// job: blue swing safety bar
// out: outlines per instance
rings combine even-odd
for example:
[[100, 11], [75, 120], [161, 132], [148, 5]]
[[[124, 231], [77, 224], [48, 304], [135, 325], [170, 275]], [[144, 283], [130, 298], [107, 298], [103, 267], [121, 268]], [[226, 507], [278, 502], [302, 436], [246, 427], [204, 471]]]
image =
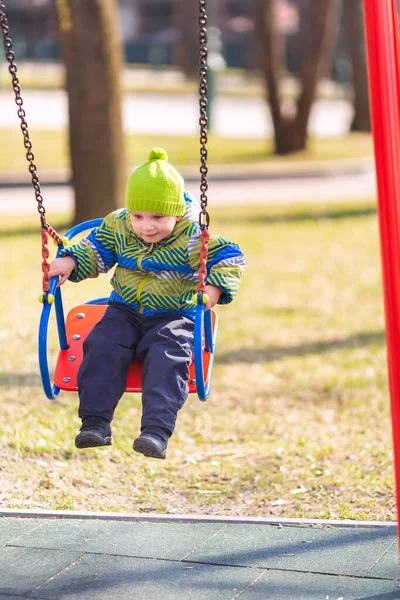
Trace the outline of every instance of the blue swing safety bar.
[[[207, 400], [210, 392], [211, 378], [217, 330], [217, 322], [215, 323], [213, 332], [211, 310], [205, 310], [202, 294], [198, 294], [195, 319], [194, 344], [194, 363], [196, 382], [196, 391], [201, 402]], [[63, 305], [61, 292], [61, 288], [57, 286], [59, 276], [55, 276], [50, 279], [49, 292], [42, 297], [43, 306], [39, 325], [38, 346], [38, 353], [40, 372], [44, 391], [47, 398], [53, 401], [58, 395], [61, 389], [51, 382], [48, 362], [47, 345], [48, 325], [52, 306], [54, 302], [60, 350], [66, 350], [68, 346]], [[100, 225], [102, 218], [86, 221], [71, 228], [65, 235], [63, 241], [68, 243], [77, 235]], [[207, 381], [204, 380], [203, 349], [210, 353], [208, 375]], [[107, 304], [109, 298], [105, 297], [84, 302], [86, 304]], [[55, 257], [59, 257], [60, 251], [64, 248], [64, 243], [60, 243]]]
[[[196, 378], [196, 389], [198, 396], [201, 401], [206, 401], [210, 393], [211, 377], [215, 348], [215, 344], [217, 332], [217, 322], [213, 331], [212, 324], [212, 315], [211, 310], [205, 310], [205, 306], [202, 297], [202, 292], [198, 293], [195, 319], [194, 342], [194, 363]], [[204, 333], [204, 347], [205, 351], [210, 353], [209, 377], [206, 383], [204, 377], [203, 352], [203, 331]]]
[[[57, 286], [58, 280], [58, 276], [53, 276], [50, 281], [48, 294], [43, 297], [43, 306], [39, 326], [38, 348], [39, 356], [39, 364], [43, 388], [47, 398], [52, 400], [56, 398], [60, 392], [60, 388], [51, 382], [48, 364], [47, 349], [47, 344], [48, 326], [53, 300], [54, 298], [55, 311], [59, 342], [60, 350], [64, 350], [68, 348], [68, 343], [66, 333], [64, 312], [62, 300], [61, 289]], [[75, 236], [84, 231], [91, 229], [100, 225], [102, 219], [99, 218], [86, 221], [71, 228], [65, 235], [63, 241], [69, 243]], [[60, 252], [64, 246], [64, 242], [58, 245], [56, 256], [58, 259]], [[106, 303], [106, 299], [100, 299], [86, 303]]]

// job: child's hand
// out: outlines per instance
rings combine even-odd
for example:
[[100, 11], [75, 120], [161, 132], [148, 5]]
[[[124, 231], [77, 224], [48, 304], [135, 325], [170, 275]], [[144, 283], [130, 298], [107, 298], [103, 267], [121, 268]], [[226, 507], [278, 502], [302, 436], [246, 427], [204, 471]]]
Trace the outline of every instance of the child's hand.
[[53, 260], [50, 266], [49, 275], [50, 278], [57, 275], [61, 276], [58, 282], [57, 287], [61, 286], [69, 277], [74, 269], [76, 268], [76, 264], [74, 258], [68, 254], [67, 256]]
[[209, 297], [209, 301], [206, 305], [205, 310], [208, 310], [218, 303], [218, 301], [223, 292], [217, 287], [212, 285], [206, 285], [206, 293]]

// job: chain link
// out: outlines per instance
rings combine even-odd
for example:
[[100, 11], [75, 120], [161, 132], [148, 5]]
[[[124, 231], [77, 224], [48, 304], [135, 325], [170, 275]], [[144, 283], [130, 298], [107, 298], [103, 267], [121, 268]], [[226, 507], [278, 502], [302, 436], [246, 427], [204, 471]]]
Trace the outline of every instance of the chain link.
[[200, 156], [201, 164], [200, 168], [201, 178], [200, 188], [201, 192], [200, 197], [201, 211], [199, 217], [199, 221], [201, 229], [207, 229], [210, 221], [209, 215], [207, 211], [207, 195], [208, 187], [207, 176], [208, 172], [207, 161], [208, 155], [207, 144], [208, 140], [207, 133], [208, 118], [207, 115], [208, 101], [207, 96], [208, 92], [207, 77], [208, 70], [207, 61], [208, 57], [207, 40], [207, 0], [199, 0], [199, 12], [200, 10], [199, 23], [200, 30], [199, 37], [200, 44], [199, 55], [199, 70], [200, 84], [199, 88], [200, 96], [199, 102], [200, 112], [200, 117], [199, 121], [200, 127]]
[[197, 289], [198, 295], [198, 302], [202, 303], [203, 295], [206, 290], [208, 243], [210, 236], [208, 229], [210, 218], [207, 209], [207, 192], [208, 188], [207, 175], [208, 172], [207, 163], [208, 152], [207, 147], [207, 129], [208, 121], [207, 114], [208, 102], [207, 95], [208, 91], [207, 80], [207, 73], [208, 69], [207, 64], [208, 55], [207, 44], [207, 0], [199, 0], [199, 37], [200, 42], [199, 53], [199, 85], [200, 97], [199, 101], [200, 113], [200, 154], [201, 164], [200, 168], [201, 178], [201, 182], [200, 187], [201, 193], [200, 197], [201, 211], [199, 215], [199, 222], [201, 230], [201, 243], [199, 263], [199, 281]]
[[18, 107], [17, 113], [20, 120], [24, 143], [26, 150], [26, 157], [29, 164], [29, 170], [31, 177], [37, 203], [37, 207], [40, 217], [42, 230], [47, 228], [45, 216], [45, 209], [43, 205], [43, 199], [40, 184], [37, 173], [37, 169], [34, 160], [34, 155], [32, 151], [32, 143], [29, 136], [28, 126], [26, 120], [26, 114], [23, 105], [19, 80], [17, 74], [17, 69], [15, 61], [15, 55], [13, 49], [12, 41], [9, 35], [9, 26], [7, 17], [5, 4], [0, 0], [0, 23], [2, 31], [6, 58], [9, 63], [8, 69], [12, 79], [12, 85], [15, 96], [15, 101]]

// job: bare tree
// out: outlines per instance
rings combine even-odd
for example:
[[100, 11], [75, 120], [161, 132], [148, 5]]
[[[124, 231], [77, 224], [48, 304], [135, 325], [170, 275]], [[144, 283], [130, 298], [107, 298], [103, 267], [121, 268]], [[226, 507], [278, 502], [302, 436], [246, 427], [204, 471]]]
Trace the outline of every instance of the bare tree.
[[122, 60], [122, 51], [116, 25], [116, 0], [57, 0], [60, 28], [63, 38], [69, 108], [69, 137], [73, 184], [75, 192], [75, 221], [80, 222], [91, 218], [103, 216], [121, 205], [124, 175], [124, 159], [122, 126], [120, 77]]
[[189, 0], [172, 0], [173, 10], [173, 18], [177, 33], [177, 39], [174, 46], [173, 55], [174, 64], [180, 68], [187, 78], [196, 78], [198, 66], [199, 24], [198, 25], [199, 13], [197, 2], [193, 2]]
[[287, 154], [305, 149], [307, 144], [309, 116], [315, 97], [318, 80], [322, 69], [326, 70], [327, 55], [331, 54], [332, 44], [332, 36], [336, 36], [339, 4], [338, 0], [299, 0], [301, 64], [299, 73], [300, 93], [296, 101], [294, 114], [284, 114], [282, 107], [282, 100], [280, 92], [280, 82], [284, 69], [284, 39], [278, 28], [276, 5], [275, 0], [254, 0], [256, 13], [255, 23], [260, 50], [267, 100], [270, 106], [275, 136], [275, 153], [280, 154]]
[[369, 103], [368, 75], [367, 70], [366, 47], [364, 24], [364, 17], [363, 0], [344, 0], [343, 5], [343, 17], [344, 31], [351, 62], [352, 72], [354, 116], [351, 126], [351, 131], [367, 132], [371, 132], [371, 127]]

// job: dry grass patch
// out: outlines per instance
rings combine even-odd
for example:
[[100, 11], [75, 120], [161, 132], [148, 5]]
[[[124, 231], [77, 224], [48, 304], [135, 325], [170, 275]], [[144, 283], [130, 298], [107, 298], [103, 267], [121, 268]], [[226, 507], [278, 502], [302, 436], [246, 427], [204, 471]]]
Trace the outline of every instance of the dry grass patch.
[[[63, 393], [54, 404], [45, 399], [39, 381], [36, 344], [40, 306], [36, 300], [41, 284], [40, 236], [27, 219], [23, 224], [13, 219], [1, 223], [0, 250], [3, 267], [3, 293], [1, 298], [0, 333], [3, 351], [0, 378], [0, 503], [2, 507], [268, 516], [396, 520], [391, 437], [377, 223], [373, 204], [290, 207], [252, 207], [247, 202], [242, 209], [213, 209], [211, 229], [239, 242], [247, 256], [248, 267], [240, 294], [232, 306], [219, 308], [220, 328], [211, 399], [202, 404], [192, 395], [179, 416], [177, 432], [171, 440], [166, 462], [147, 459], [134, 453], [131, 446], [140, 424], [140, 396], [126, 394], [118, 407], [114, 424], [115, 444], [111, 449], [77, 451], [72, 443], [78, 427], [76, 395]], [[106, 278], [64, 287], [66, 307], [101, 294], [109, 286]], [[52, 328], [50, 344], [51, 353], [57, 348], [56, 332]]]

